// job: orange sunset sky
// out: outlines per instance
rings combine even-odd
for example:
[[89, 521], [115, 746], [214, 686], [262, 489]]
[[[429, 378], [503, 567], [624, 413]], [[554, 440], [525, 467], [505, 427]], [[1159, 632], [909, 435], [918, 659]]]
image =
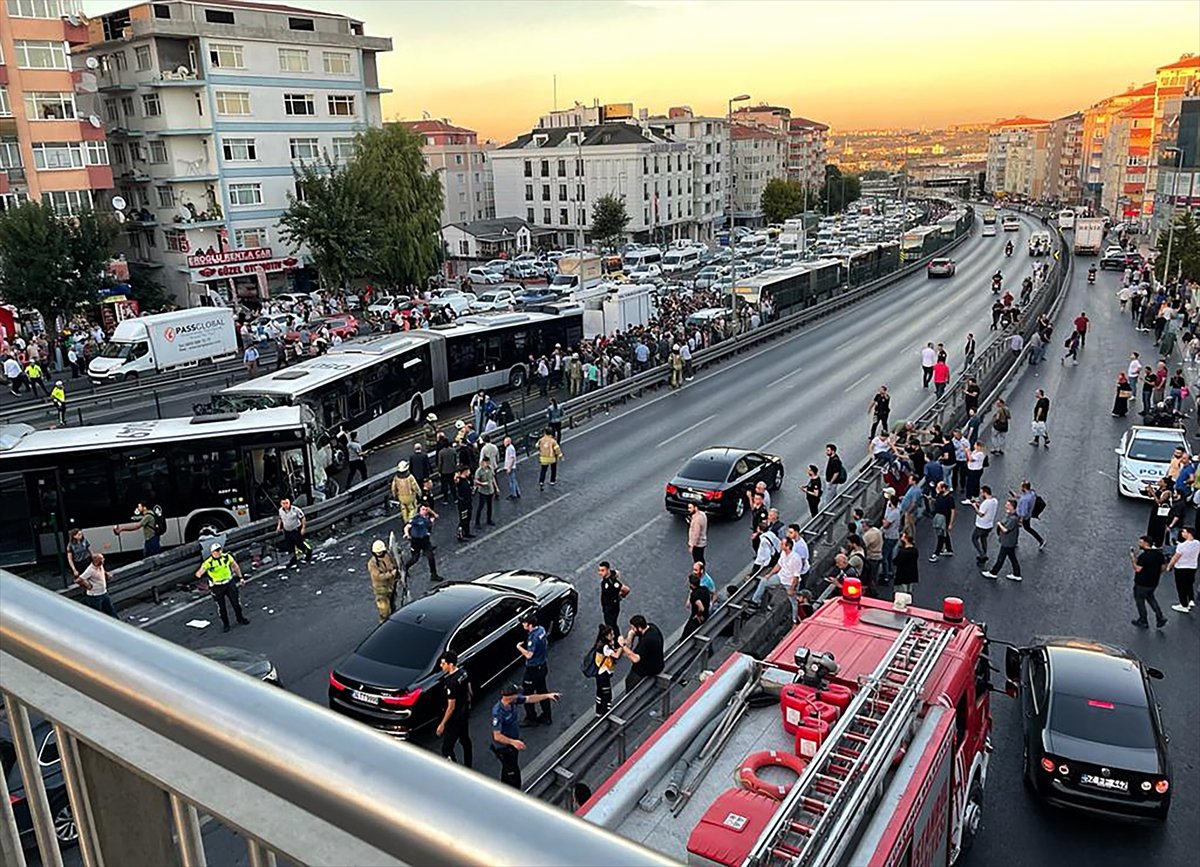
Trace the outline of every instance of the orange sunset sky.
[[[908, 0], [808, 0], [804, 2], [734, 0], [341, 0], [293, 1], [290, 5], [339, 12], [364, 20], [368, 34], [392, 37], [394, 51], [380, 56], [380, 81], [395, 91], [383, 99], [386, 119], [419, 118], [423, 111], [478, 130], [482, 137], [505, 141], [530, 128], [541, 113], [553, 107], [557, 75], [557, 104], [629, 101], [658, 113], [672, 105], [689, 104], [699, 113], [725, 114], [727, 98], [743, 92], [839, 128], [926, 126], [985, 121], [1018, 114], [1053, 118], [1083, 108], [1102, 97], [1153, 78], [1154, 68], [1200, 50], [1200, 0]], [[132, 4], [87, 0], [84, 10], [93, 15]]]

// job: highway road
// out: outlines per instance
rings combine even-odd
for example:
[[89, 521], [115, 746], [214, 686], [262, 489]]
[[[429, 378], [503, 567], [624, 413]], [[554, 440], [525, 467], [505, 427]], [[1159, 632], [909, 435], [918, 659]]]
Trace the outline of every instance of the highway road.
[[[452, 515], [439, 528], [439, 566], [444, 575], [465, 580], [490, 569], [523, 567], [553, 571], [577, 583], [584, 603], [574, 634], [553, 648], [550, 686], [565, 693], [552, 727], [527, 732], [531, 756], [592, 707], [591, 689], [575, 668], [600, 619], [595, 567], [601, 558], [612, 561], [633, 589], [623, 614], [643, 613], [669, 633], [685, 620], [686, 530], [662, 510], [662, 485], [687, 457], [710, 444], [730, 444], [770, 450], [784, 457], [789, 475], [775, 499], [786, 519], [802, 520], [807, 513], [800, 489], [805, 463], [823, 464], [824, 442], [837, 442], [849, 463], [866, 455], [869, 397], [882, 382], [893, 392], [893, 420], [914, 416], [932, 395], [920, 388], [919, 349], [928, 341], [946, 342], [952, 369], [960, 365], [963, 339], [972, 330], [982, 345], [989, 337], [990, 275], [999, 267], [1014, 287], [1031, 267], [1023, 245], [1035, 223], [1024, 222], [1013, 259], [1003, 257], [1004, 237], [974, 238], [958, 249], [958, 275], [942, 282], [917, 275], [843, 313], [703, 374], [682, 389], [642, 400], [568, 434], [559, 485], [538, 494], [531, 465], [522, 465], [523, 501], [499, 504], [498, 527], [469, 545], [452, 542]], [[1030, 474], [1048, 498], [1049, 548], [1040, 555], [1023, 546], [1027, 578], [1022, 585], [987, 583], [974, 572], [970, 556], [923, 565], [916, 601], [933, 606], [951, 592], [964, 596], [971, 616], [988, 622], [992, 635], [1021, 642], [1039, 633], [1075, 633], [1127, 643], [1169, 674], [1163, 685], [1164, 712], [1175, 736], [1176, 814], [1166, 829], [1136, 834], [1037, 810], [1019, 789], [1019, 721], [1011, 704], [997, 697], [995, 744], [986, 818], [976, 863], [1041, 864], [1066, 833], [1082, 857], [1130, 860], [1151, 851], [1166, 864], [1197, 848], [1195, 734], [1185, 722], [1196, 718], [1197, 646], [1195, 626], [1176, 615], [1163, 633], [1134, 631], [1123, 552], [1145, 523], [1145, 507], [1116, 500], [1111, 449], [1122, 429], [1107, 414], [1115, 375], [1132, 347], [1147, 342], [1117, 319], [1111, 293], [1085, 287], [1082, 268], [1061, 319], [1060, 332], [1085, 304], [1097, 327], [1078, 367], [1060, 368], [1052, 351], [1050, 366], [1025, 374], [1011, 391], [1018, 420], [1028, 419], [1032, 390], [1040, 385], [1052, 393], [1053, 452], [1025, 452], [1021, 423], [1010, 437], [1009, 455], [995, 460], [987, 475], [996, 487], [1013, 487]], [[373, 533], [337, 540], [320, 551], [321, 562], [283, 574], [267, 570], [243, 591], [254, 623], [227, 636], [183, 625], [195, 616], [216, 620], [208, 602], [180, 611], [177, 598], [158, 609], [124, 612], [172, 640], [194, 647], [232, 642], [273, 656], [289, 689], [323, 703], [329, 668], [371, 629], [376, 618], [363, 564]], [[710, 573], [722, 585], [749, 562], [748, 524], [714, 523], [710, 527]], [[484, 711], [475, 713], [473, 729], [479, 771], [494, 776]], [[963, 520], [955, 535], [960, 551], [969, 546], [970, 523]], [[414, 576], [417, 593], [428, 585], [422, 565]], [[380, 536], [398, 525], [394, 518], [377, 528]], [[918, 544], [931, 548], [925, 525]]]

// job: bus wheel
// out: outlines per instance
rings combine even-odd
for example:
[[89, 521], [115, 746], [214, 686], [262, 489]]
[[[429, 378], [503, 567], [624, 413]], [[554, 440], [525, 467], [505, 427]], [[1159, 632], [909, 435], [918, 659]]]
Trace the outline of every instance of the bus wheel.
[[420, 395], [413, 396], [410, 406], [410, 420], [413, 425], [420, 425], [422, 421], [424, 413], [423, 401]]
[[185, 534], [185, 542], [193, 542], [205, 537], [220, 535], [233, 527], [234, 523], [229, 517], [220, 513], [205, 513], [194, 518], [189, 524]]
[[509, 386], [513, 389], [521, 389], [526, 383], [526, 370], [522, 367], [515, 367], [510, 371], [509, 380]]

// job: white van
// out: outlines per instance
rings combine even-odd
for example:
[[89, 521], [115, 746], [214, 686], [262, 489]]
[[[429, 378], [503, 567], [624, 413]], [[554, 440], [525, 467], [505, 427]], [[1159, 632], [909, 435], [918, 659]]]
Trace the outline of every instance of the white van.
[[622, 258], [623, 269], [626, 273], [643, 266], [652, 264], [662, 266], [663, 256], [660, 250], [654, 247], [645, 247], [626, 251]]
[[672, 249], [662, 256], [662, 272], [669, 274], [692, 270], [699, 267], [701, 254], [701, 249], [697, 247], [690, 247], [681, 249]]
[[736, 246], [736, 252], [740, 255], [753, 255], [761, 252], [768, 244], [769, 239], [764, 235], [756, 234], [752, 234], [745, 237], [738, 242]]
[[1057, 217], [1057, 223], [1059, 228], [1065, 230], [1074, 230], [1076, 214], [1073, 209], [1063, 209], [1058, 212]]

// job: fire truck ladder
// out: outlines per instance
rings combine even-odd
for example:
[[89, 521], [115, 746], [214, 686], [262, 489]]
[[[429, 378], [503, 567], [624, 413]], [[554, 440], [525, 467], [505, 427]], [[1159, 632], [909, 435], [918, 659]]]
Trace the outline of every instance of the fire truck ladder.
[[783, 801], [744, 862], [744, 867], [823, 867], [836, 864], [853, 840], [854, 833], [867, 811], [897, 753], [910, 734], [921, 707], [921, 694], [939, 658], [956, 630], [915, 618], [906, 624], [879, 665], [864, 682]]

